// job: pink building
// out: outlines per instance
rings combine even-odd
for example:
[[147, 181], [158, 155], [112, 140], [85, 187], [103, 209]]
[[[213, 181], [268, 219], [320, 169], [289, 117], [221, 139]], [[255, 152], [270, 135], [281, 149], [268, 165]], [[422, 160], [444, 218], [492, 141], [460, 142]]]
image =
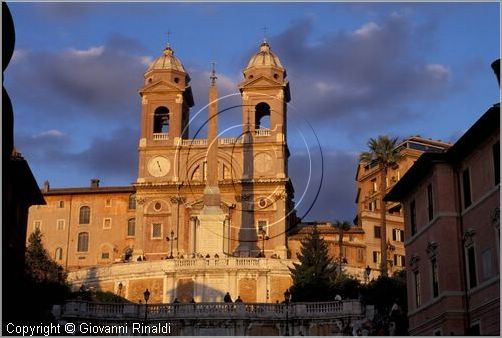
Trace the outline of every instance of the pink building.
[[[500, 284], [499, 280], [500, 252], [499, 208], [500, 202], [500, 103], [487, 110], [481, 117], [448, 151], [441, 153], [424, 153], [386, 196], [386, 200], [402, 202], [404, 208], [405, 222], [405, 247], [407, 262], [409, 334], [414, 335], [500, 335]], [[499, 65], [494, 63], [494, 70]]]

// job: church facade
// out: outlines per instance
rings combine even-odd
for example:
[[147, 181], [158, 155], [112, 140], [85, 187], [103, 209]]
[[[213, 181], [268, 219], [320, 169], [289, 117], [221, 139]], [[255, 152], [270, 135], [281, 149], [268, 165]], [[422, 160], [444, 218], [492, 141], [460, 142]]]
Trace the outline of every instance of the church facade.
[[139, 90], [141, 101], [141, 130], [138, 145], [138, 178], [132, 186], [100, 187], [98, 179], [92, 179], [89, 188], [52, 189], [47, 182], [42, 190], [48, 205], [30, 208], [28, 231], [42, 230], [44, 244], [54, 259], [70, 272], [69, 278], [75, 286], [83, 283], [120, 294], [134, 300], [147, 288], [155, 291], [151, 298], [162, 303], [180, 297], [187, 301], [192, 297], [199, 301], [213, 301], [229, 291], [250, 301], [282, 300], [284, 292], [291, 283], [288, 267], [292, 264], [288, 253], [286, 232], [294, 220], [293, 189], [287, 170], [288, 151], [286, 130], [287, 106], [290, 96], [286, 72], [279, 59], [270, 49], [270, 45], [264, 41], [243, 71], [245, 79], [238, 85], [241, 96], [242, 119], [240, 136], [233, 138], [218, 137], [218, 102], [217, 79], [214, 69], [210, 79], [207, 124], [208, 138], [189, 138], [190, 109], [194, 104], [189, 75], [169, 44], [144, 74], [144, 84]]

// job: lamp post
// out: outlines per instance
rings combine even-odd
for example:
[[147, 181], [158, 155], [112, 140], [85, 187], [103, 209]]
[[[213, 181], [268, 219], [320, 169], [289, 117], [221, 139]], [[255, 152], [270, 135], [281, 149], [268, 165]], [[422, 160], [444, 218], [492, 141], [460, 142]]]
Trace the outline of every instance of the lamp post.
[[168, 258], [172, 259], [174, 258], [173, 253], [173, 249], [174, 241], [177, 240], [177, 237], [174, 236], [175, 234], [173, 230], [171, 230], [170, 235], [171, 236], [166, 236], [166, 240], [169, 242], [171, 242], [170, 255]]
[[371, 269], [368, 264], [367, 267], [365, 269], [365, 278], [367, 284], [369, 281], [371, 270]]
[[286, 323], [285, 332], [285, 336], [289, 336], [289, 305], [291, 297], [291, 294], [288, 288], [284, 294], [284, 295], [286, 306]]
[[265, 257], [265, 240], [268, 240], [269, 238], [270, 237], [266, 235], [266, 231], [262, 226], [259, 231], [261, 235], [262, 239], [262, 249], [261, 256], [264, 257]]
[[150, 295], [150, 293], [148, 289], [146, 289], [144, 293], [143, 292], [145, 303], [145, 308], [144, 321], [146, 325], [147, 319], [147, 312], [148, 302]]

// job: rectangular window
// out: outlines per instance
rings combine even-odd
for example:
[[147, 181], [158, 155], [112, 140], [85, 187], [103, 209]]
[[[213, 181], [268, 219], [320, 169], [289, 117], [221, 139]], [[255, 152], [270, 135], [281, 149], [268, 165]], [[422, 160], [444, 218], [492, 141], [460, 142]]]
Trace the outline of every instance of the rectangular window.
[[500, 183], [500, 142], [497, 142], [493, 145], [492, 150], [493, 163], [494, 171], [494, 180], [496, 186]]
[[399, 229], [392, 229], [392, 237], [393, 241], [404, 242], [404, 231]]
[[483, 276], [485, 279], [489, 278], [494, 274], [493, 271], [492, 253], [492, 249], [487, 249], [483, 251], [482, 256], [482, 260]]
[[64, 219], [60, 219], [58, 220], [57, 221], [57, 230], [64, 230], [65, 222], [65, 220]]
[[371, 181], [372, 185], [372, 189], [371, 193], [374, 193], [378, 191], [378, 186], [376, 180], [377, 179], [372, 179]]
[[377, 206], [376, 201], [371, 201], [370, 203], [369, 201], [368, 209], [371, 211], [375, 211]]
[[434, 257], [431, 261], [431, 266], [432, 282], [433, 298], [437, 297], [439, 293], [438, 276], [438, 271], [437, 262], [435, 258]]
[[82, 232], [78, 234], [77, 248], [77, 252], [87, 252], [88, 250], [89, 238], [89, 234], [86, 232]]
[[57, 201], [57, 208], [64, 208], [64, 201]]
[[108, 252], [104, 252], [101, 254], [101, 258], [104, 259], [109, 259], [109, 254]]
[[162, 224], [158, 223], [153, 223], [152, 226], [152, 238], [162, 238]]
[[111, 205], [111, 199], [106, 199], [105, 203], [105, 207], [110, 207]]
[[358, 248], [357, 251], [357, 260], [358, 262], [362, 262], [364, 259], [364, 252], [362, 248]]
[[480, 324], [478, 323], [476, 323], [471, 326], [469, 330], [468, 335], [473, 336], [480, 336], [481, 334], [480, 328]]
[[417, 230], [416, 217], [416, 209], [415, 200], [414, 200], [410, 202], [410, 222], [411, 232], [412, 236], [416, 234]]
[[420, 307], [421, 303], [421, 290], [420, 273], [417, 271], [415, 271], [414, 274], [415, 293], [415, 303], [417, 308]]
[[468, 208], [471, 204], [472, 202], [471, 198], [470, 177], [470, 173], [468, 168], [463, 171], [462, 176], [463, 199], [464, 203], [464, 208]]
[[381, 262], [381, 253], [377, 251], [373, 251], [373, 263], [375, 263], [380, 264]]
[[136, 219], [132, 218], [128, 220], [127, 235], [128, 236], [135, 236], [135, 220]]
[[374, 237], [377, 238], [381, 238], [381, 227], [379, 226], [374, 226]]
[[35, 222], [34, 220], [33, 226], [33, 230], [41, 230], [42, 222], [43, 221], [37, 220]]
[[345, 258], [347, 258], [347, 248], [348, 247], [344, 246], [342, 248], [342, 256]]
[[103, 223], [103, 229], [111, 229], [111, 225], [112, 221], [111, 218], [104, 218]]
[[469, 285], [470, 288], [474, 288], [477, 284], [476, 265], [475, 255], [475, 251], [473, 246], [470, 246], [467, 250], [468, 271], [468, 275]]
[[432, 186], [430, 183], [427, 187], [427, 194], [428, 212], [428, 220], [430, 221], [434, 218], [433, 203], [433, 197]]
[[351, 243], [354, 239], [353, 235], [351, 234], [349, 234], [349, 240]]
[[394, 255], [394, 266], [399, 267], [403, 267], [405, 262], [405, 257], [403, 255], [395, 254]]

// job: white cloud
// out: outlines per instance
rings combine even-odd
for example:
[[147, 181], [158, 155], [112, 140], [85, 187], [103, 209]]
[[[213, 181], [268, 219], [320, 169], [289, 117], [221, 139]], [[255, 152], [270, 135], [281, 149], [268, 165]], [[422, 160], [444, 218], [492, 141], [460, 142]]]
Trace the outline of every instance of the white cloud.
[[373, 22], [370, 22], [365, 24], [358, 29], [354, 31], [354, 35], [364, 38], [366, 38], [381, 30], [380, 26]]
[[82, 58], [94, 57], [102, 55], [106, 47], [102, 46], [98, 46], [100, 47], [92, 47], [86, 50], [79, 50], [72, 48], [67, 51], [71, 55]]
[[143, 56], [139, 57], [139, 60], [141, 64], [147, 66], [151, 66], [149, 65], [153, 62], [153, 58], [149, 56]]
[[55, 129], [50, 129], [52, 130], [45, 131], [40, 133], [33, 136], [33, 138], [50, 137], [58, 138], [61, 137], [66, 136], [66, 134], [60, 131]]
[[336, 86], [327, 82], [319, 81], [320, 82], [316, 82], [315, 85], [316, 89], [322, 94], [335, 90]]
[[450, 70], [445, 66], [440, 64], [428, 64], [424, 67], [426, 67], [426, 71], [434, 77], [438, 79], [446, 79], [448, 78], [450, 74]]

